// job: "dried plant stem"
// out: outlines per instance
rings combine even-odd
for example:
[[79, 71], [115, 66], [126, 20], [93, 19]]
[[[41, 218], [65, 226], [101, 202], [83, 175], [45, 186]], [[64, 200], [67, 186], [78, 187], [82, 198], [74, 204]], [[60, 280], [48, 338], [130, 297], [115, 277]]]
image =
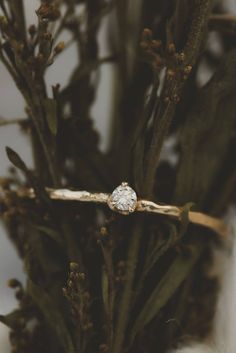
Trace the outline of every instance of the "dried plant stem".
[[139, 249], [141, 240], [143, 227], [142, 228], [143, 223], [143, 219], [139, 218], [133, 226], [133, 230], [131, 236], [129, 249], [127, 257], [126, 274], [126, 279], [124, 288], [123, 293], [119, 307], [118, 319], [116, 325], [112, 353], [122, 353], [124, 348], [122, 348], [124, 341], [126, 329], [128, 321], [132, 299], [133, 291], [133, 285], [136, 268], [138, 260]]
[[232, 22], [232, 23], [236, 22], [236, 15], [226, 14], [212, 14], [209, 19], [210, 22], [217, 22], [221, 24], [225, 23], [225, 22], [229, 23]]
[[8, 119], [0, 118], [0, 126], [3, 127], [1, 126], [15, 125], [19, 125], [23, 123], [25, 123], [29, 121], [27, 118], [23, 119], [24, 118]]
[[[126, 279], [121, 299], [119, 310], [118, 317], [114, 339], [113, 353], [122, 353], [125, 335], [127, 327], [132, 299], [132, 291], [139, 251], [142, 234], [142, 222], [141, 220], [135, 224], [134, 229], [130, 243], [127, 258], [127, 268]], [[145, 196], [150, 197], [152, 193], [154, 185], [156, 169], [158, 164], [161, 148], [169, 128], [171, 122], [173, 118], [177, 102], [173, 101], [167, 105], [161, 120], [157, 119], [155, 120], [154, 125], [153, 140], [151, 142], [151, 149], [148, 155], [147, 161], [147, 172], [144, 181], [145, 188], [144, 193]], [[196, 1], [195, 12], [188, 40], [185, 48], [186, 52], [188, 65], [193, 65], [198, 57], [200, 48], [202, 42], [205, 29], [208, 22], [209, 14], [211, 8], [212, 0], [201, 0]], [[181, 81], [175, 83], [173, 89], [175, 94], [180, 95], [183, 87], [183, 82]], [[158, 147], [156, 150], [156, 138], [157, 131], [160, 139], [158, 142]], [[171, 88], [171, 93], [173, 92]]]
[[204, 38], [207, 28], [207, 24], [209, 20], [210, 12], [212, 7], [213, 1], [211, 0], [196, 0], [195, 11], [191, 27], [189, 33], [186, 45], [184, 51], [185, 56], [186, 54], [186, 65], [190, 65], [192, 66], [196, 63]]
[[145, 189], [146, 189], [145, 197], [151, 197], [153, 189], [155, 180], [155, 175], [158, 164], [159, 163], [160, 155], [164, 140], [169, 130], [170, 125], [173, 118], [176, 106], [176, 102], [173, 101], [168, 103], [163, 115], [159, 112], [163, 117], [157, 116], [156, 119], [156, 123], [154, 123], [153, 137], [151, 143], [148, 153], [147, 158], [148, 163], [147, 170], [144, 180]]
[[[59, 174], [56, 167], [54, 163], [54, 159], [51, 155], [51, 151], [45, 139], [39, 120], [42, 122], [44, 118], [43, 119], [43, 114], [41, 111], [43, 105], [41, 101], [38, 100], [39, 92], [35, 88], [35, 84], [30, 77], [27, 72], [23, 72], [23, 74], [27, 80], [27, 87], [22, 86], [18, 77], [17, 74], [9, 63], [0, 49], [0, 58], [3, 63], [13, 79], [15, 81], [16, 85], [24, 98], [27, 104], [29, 109], [31, 109], [31, 117], [36, 130], [44, 152], [45, 158], [47, 160], [48, 168], [52, 178], [53, 184], [56, 188], [59, 184]], [[39, 112], [40, 116], [37, 116]]]
[[[165, 90], [165, 96], [167, 94], [169, 100], [168, 104], [164, 103], [163, 104], [167, 106], [162, 107], [162, 102], [157, 114], [154, 120], [153, 135], [147, 157], [147, 162], [146, 175], [144, 179], [144, 185], [147, 185], [145, 197], [149, 197], [152, 195], [155, 179], [156, 170], [159, 162], [161, 150], [173, 118], [178, 101], [180, 98], [184, 84], [183, 78], [180, 76], [172, 83], [169, 84], [166, 77]], [[197, 59], [204, 36], [205, 30], [207, 25], [212, 2], [212, 0], [198, 0], [196, 3], [195, 12], [188, 38], [184, 51], [185, 57], [185, 66], [193, 66]]]

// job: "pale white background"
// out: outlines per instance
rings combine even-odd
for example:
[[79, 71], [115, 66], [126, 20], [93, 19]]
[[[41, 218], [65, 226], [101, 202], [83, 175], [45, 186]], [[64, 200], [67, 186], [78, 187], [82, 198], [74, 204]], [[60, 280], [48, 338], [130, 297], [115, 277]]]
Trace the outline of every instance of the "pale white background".
[[[5, 314], [15, 307], [16, 303], [13, 293], [6, 285], [8, 278], [17, 278], [24, 281], [24, 277], [22, 265], [12, 245], [7, 238], [3, 228], [0, 226], [0, 314]], [[108, 120], [111, 109], [109, 102], [109, 97], [113, 94], [111, 82], [114, 80], [114, 70], [111, 65], [104, 65], [101, 69], [101, 79], [98, 91], [97, 100], [93, 109], [96, 114], [96, 119], [95, 123], [101, 133], [102, 139], [101, 145], [103, 149], [106, 144], [109, 126]], [[18, 128], [14, 126], [9, 126], [0, 128], [0, 176], [6, 175], [9, 164], [5, 154], [5, 146], [7, 145], [16, 150], [30, 166], [32, 161], [29, 142], [26, 137], [22, 136]], [[12, 81], [2, 65], [0, 63], [0, 117], [10, 118], [24, 117], [24, 104]], [[70, 49], [65, 52], [49, 70], [47, 78], [48, 86], [58, 83], [65, 85], [76, 62], [76, 52], [72, 46]], [[39, 1], [35, 0], [24, 0], [27, 12], [27, 19], [29, 24], [36, 22], [36, 17], [34, 10], [39, 6]], [[0, 324], [0, 349], [1, 353], [7, 353], [11, 351], [8, 342], [8, 333], [6, 328]], [[106, 34], [106, 23], [99, 33], [99, 39], [101, 44], [100, 57], [104, 57], [108, 54], [104, 39]], [[236, 0], [229, 0], [233, 8], [233, 12], [236, 13]], [[60, 40], [67, 40], [66, 34]], [[225, 5], [228, 0], [224, 0]]]

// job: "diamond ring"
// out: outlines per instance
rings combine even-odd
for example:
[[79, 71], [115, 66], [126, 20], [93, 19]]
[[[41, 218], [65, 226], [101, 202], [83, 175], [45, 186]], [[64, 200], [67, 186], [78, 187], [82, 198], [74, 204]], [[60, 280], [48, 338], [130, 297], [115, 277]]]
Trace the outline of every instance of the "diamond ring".
[[[108, 205], [111, 210], [120, 213], [124, 215], [128, 215], [134, 212], [143, 212], [154, 213], [171, 217], [178, 220], [182, 220], [183, 208], [178, 206], [158, 204], [148, 200], [139, 199], [135, 191], [131, 188], [127, 182], [122, 182], [111, 194], [103, 193], [94, 193], [86, 191], [74, 191], [66, 189], [56, 189], [46, 188], [50, 198], [54, 200], [79, 201], [83, 202], [104, 203]], [[209, 228], [221, 236], [225, 237], [229, 232], [227, 225], [222, 220], [205, 214], [200, 212], [189, 211], [188, 216], [189, 222]], [[35, 193], [33, 189], [22, 189], [17, 191], [17, 194], [22, 197], [35, 198]]]

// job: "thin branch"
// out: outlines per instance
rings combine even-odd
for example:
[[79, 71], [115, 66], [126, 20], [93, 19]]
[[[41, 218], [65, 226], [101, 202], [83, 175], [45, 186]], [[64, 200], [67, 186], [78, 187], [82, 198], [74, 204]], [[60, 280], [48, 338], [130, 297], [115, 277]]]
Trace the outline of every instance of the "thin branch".
[[225, 22], [230, 23], [236, 23], [236, 15], [228, 14], [212, 14], [209, 19], [210, 24], [212, 22], [219, 22], [221, 24]]
[[6, 7], [4, 1], [0, 1], [0, 7], [5, 17], [6, 17], [9, 21], [10, 17], [9, 15]]
[[3, 127], [1, 126], [16, 125], [14, 124], [18, 125], [19, 123], [19, 125], [25, 123], [29, 121], [30, 120], [26, 118], [22, 119], [24, 118], [9, 119], [5, 119], [0, 117], [0, 126]]
[[133, 227], [133, 231], [131, 236], [129, 249], [127, 258], [126, 273], [126, 280], [124, 289], [119, 308], [118, 318], [116, 326], [113, 346], [112, 353], [119, 353], [123, 352], [123, 344], [128, 321], [131, 304], [133, 289], [133, 285], [137, 264], [138, 261], [139, 247], [142, 235], [142, 231], [143, 219], [139, 218], [135, 223]]

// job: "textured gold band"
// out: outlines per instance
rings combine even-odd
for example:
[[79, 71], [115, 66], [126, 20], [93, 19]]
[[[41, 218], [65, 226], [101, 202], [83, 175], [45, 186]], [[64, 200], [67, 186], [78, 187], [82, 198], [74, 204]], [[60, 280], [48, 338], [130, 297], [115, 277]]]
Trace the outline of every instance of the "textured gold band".
[[[119, 212], [115, 207], [112, 206], [109, 201], [111, 194], [103, 193], [93, 193], [86, 191], [74, 191], [66, 189], [54, 189], [46, 188], [50, 198], [54, 200], [77, 201], [84, 202], [103, 203], [108, 205], [112, 210]], [[143, 212], [154, 213], [169, 216], [178, 220], [181, 220], [183, 211], [183, 208], [175, 206], [158, 204], [151, 201], [139, 199], [136, 203], [134, 211]], [[188, 214], [189, 221], [194, 224], [200, 225], [208, 228], [212, 230], [222, 237], [226, 237], [229, 232], [228, 228], [224, 221], [199, 212], [189, 211]], [[19, 196], [24, 197], [34, 198], [35, 194], [33, 189], [22, 189], [17, 192]], [[120, 213], [127, 214], [131, 212], [120, 212]]]

